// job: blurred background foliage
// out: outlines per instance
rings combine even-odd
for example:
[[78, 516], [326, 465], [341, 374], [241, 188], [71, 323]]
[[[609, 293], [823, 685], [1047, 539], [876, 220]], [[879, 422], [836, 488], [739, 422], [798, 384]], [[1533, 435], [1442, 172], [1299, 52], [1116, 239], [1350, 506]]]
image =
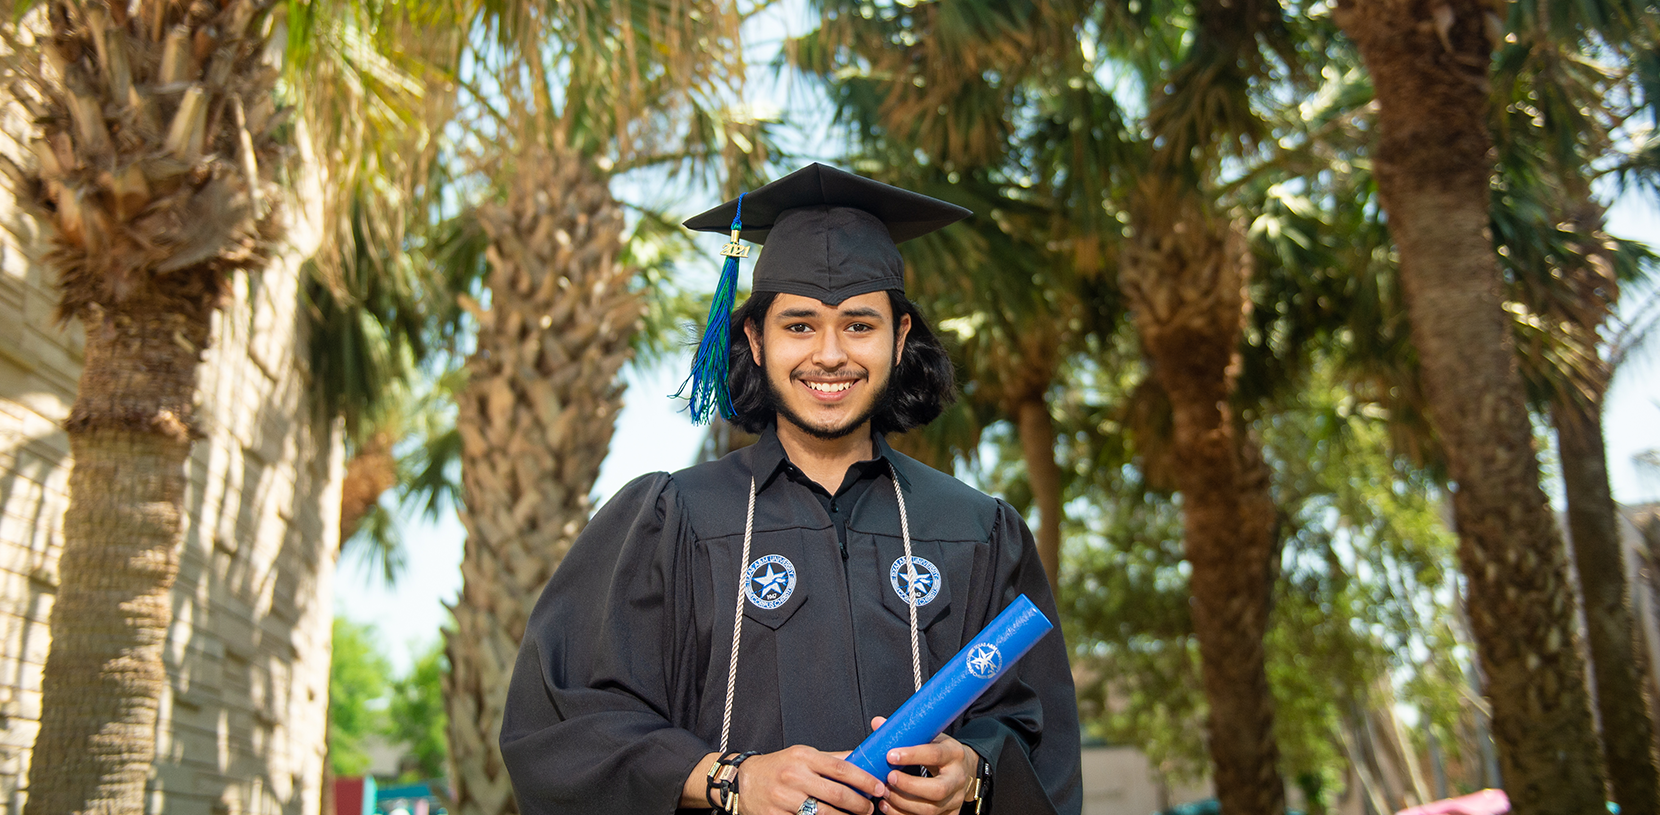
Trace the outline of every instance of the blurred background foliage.
[[[1231, 6], [1181, 0], [893, 3], [825, 1], [711, 9], [739, 27], [705, 35], [733, 51], [683, 96], [667, 96], [676, 52], [607, 73], [577, 41], [573, 21], [526, 3], [458, 8], [463, 37], [437, 58], [420, 173], [362, 194], [397, 192], [401, 206], [355, 205], [349, 247], [307, 287], [324, 409], [344, 416], [362, 487], [342, 537], [392, 581], [407, 557], [397, 516], [450, 513], [463, 498], [456, 402], [466, 383], [495, 256], [476, 213], [506, 196], [500, 146], [543, 138], [580, 153], [627, 214], [618, 259], [645, 307], [627, 336], [638, 371], [677, 365], [706, 311], [714, 261], [675, 224], [682, 217], [815, 158], [955, 202], [976, 212], [966, 225], [905, 245], [910, 291], [954, 351], [962, 399], [935, 424], [893, 441], [899, 449], [1013, 502], [1047, 548], [1090, 738], [1140, 748], [1169, 781], [1209, 776], [1206, 699], [1195, 629], [1171, 397], [1160, 384], [1120, 276], [1160, 201], [1186, 200], [1242, 248], [1241, 307], [1226, 402], [1270, 471], [1274, 522], [1264, 650], [1280, 774], [1311, 813], [1354, 793], [1378, 808], [1498, 784], [1449, 505], [1448, 461], [1429, 411], [1372, 150], [1380, 124], [1372, 76], [1327, 1], [1248, 4], [1255, 18], [1228, 18]], [[1531, 405], [1546, 449], [1553, 406], [1599, 404], [1614, 364], [1642, 364], [1657, 317], [1653, 249], [1603, 232], [1602, 214], [1619, 193], [1653, 202], [1660, 76], [1654, 5], [1635, 2], [1544, 20], [1525, 2], [1493, 21], [1491, 237]], [[388, 688], [347, 690], [386, 699], [426, 772], [444, 755], [429, 691], [447, 663], [433, 652]], [[485, 68], [518, 65], [522, 78], [551, 69], [552, 95], [520, 99]], [[352, 761], [351, 731], [366, 714], [340, 708], [337, 769]], [[717, 425], [703, 454], [725, 453], [746, 439]], [[1610, 272], [1592, 296], [1572, 281], [1597, 262]], [[566, 143], [502, 114], [508, 98]], [[566, 98], [581, 78], [607, 100]], [[594, 4], [593, 14], [626, 16], [640, 10]], [[1148, 191], [1153, 178], [1182, 195], [1162, 199]]]

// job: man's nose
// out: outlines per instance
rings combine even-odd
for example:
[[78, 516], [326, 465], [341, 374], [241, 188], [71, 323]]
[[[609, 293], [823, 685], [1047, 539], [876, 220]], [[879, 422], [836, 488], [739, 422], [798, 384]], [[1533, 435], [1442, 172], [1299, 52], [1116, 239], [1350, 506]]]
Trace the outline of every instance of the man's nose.
[[833, 370], [842, 366], [847, 362], [848, 356], [839, 332], [835, 331], [828, 331], [819, 333], [819, 341], [816, 345], [813, 359], [814, 363], [820, 367]]

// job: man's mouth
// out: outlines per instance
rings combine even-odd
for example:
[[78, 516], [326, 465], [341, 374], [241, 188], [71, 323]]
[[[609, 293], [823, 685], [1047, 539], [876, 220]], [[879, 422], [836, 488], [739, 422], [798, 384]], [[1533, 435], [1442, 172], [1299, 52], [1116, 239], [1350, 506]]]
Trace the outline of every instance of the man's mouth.
[[846, 390], [850, 388], [855, 384], [854, 380], [839, 381], [833, 382], [819, 382], [803, 380], [803, 383], [810, 389], [823, 393], [838, 393]]

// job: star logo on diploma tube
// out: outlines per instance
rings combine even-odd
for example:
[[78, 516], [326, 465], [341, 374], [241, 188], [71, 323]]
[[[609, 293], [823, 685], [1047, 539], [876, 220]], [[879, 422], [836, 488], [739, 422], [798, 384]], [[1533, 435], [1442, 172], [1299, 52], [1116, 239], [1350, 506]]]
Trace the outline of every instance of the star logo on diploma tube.
[[792, 563], [785, 556], [773, 554], [754, 560], [747, 568], [745, 574], [745, 593], [750, 603], [763, 610], [775, 609], [787, 601], [793, 592], [796, 582], [796, 572]]
[[977, 677], [984, 679], [992, 678], [1001, 669], [1002, 657], [996, 646], [990, 643], [982, 643], [971, 650], [967, 658], [967, 666], [970, 673]]

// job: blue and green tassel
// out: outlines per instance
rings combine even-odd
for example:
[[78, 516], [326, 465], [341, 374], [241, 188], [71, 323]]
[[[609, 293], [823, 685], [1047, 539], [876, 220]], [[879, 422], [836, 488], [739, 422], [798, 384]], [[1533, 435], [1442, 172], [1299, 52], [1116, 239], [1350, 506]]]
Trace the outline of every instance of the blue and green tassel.
[[726, 258], [691, 372], [674, 397], [686, 396], [689, 400], [688, 409], [694, 422], [699, 425], [708, 423], [716, 410], [728, 421], [736, 419], [728, 387], [731, 317], [735, 304], [739, 259], [748, 255], [748, 248], [739, 244], [743, 194], [739, 195], [734, 219], [731, 225], [731, 240], [721, 251]]

